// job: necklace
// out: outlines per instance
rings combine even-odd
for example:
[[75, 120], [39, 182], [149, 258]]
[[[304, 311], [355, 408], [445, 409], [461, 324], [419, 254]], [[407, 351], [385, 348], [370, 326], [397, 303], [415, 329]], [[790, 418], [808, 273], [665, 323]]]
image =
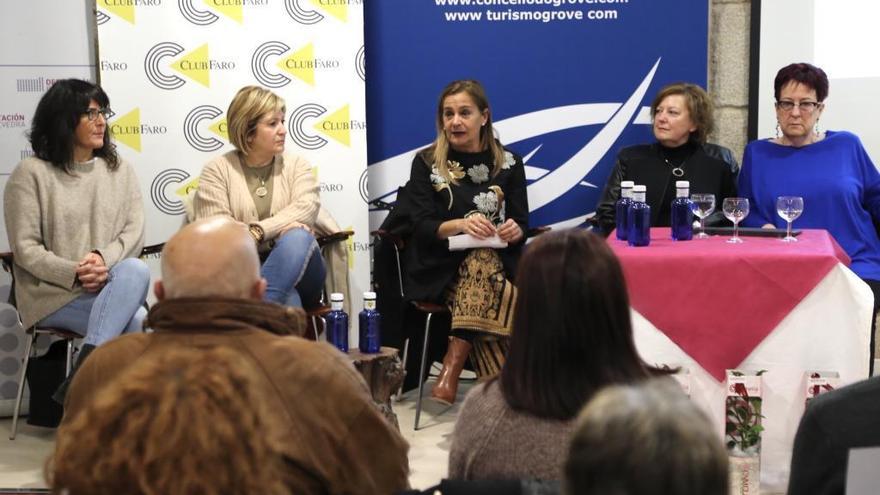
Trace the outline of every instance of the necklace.
[[677, 166], [673, 166], [664, 156], [663, 161], [672, 168], [671, 172], [673, 176], [680, 178], [684, 176], [684, 171], [682, 167], [686, 161], [685, 159], [681, 164]]
[[266, 186], [266, 180], [272, 172], [272, 166], [270, 165], [266, 167], [269, 169], [265, 176], [261, 176], [256, 174], [255, 175], [260, 181], [261, 185], [254, 191], [257, 196], [261, 198], [265, 197], [268, 193], [268, 190]]
[[[257, 167], [249, 167], [242, 156], [241, 160], [245, 167], [249, 169], [260, 182], [260, 186], [255, 189], [254, 193], [257, 197], [262, 198], [268, 195], [268, 189], [266, 186], [266, 181], [272, 173], [274, 169], [274, 157], [265, 165]], [[267, 169], [266, 174], [261, 175], [256, 172], [258, 170]]]

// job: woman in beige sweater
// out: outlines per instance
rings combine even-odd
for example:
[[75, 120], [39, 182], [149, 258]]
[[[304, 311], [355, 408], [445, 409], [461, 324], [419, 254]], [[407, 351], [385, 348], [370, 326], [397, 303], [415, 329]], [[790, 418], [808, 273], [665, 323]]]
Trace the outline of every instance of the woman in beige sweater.
[[[149, 269], [138, 257], [144, 240], [144, 217], [139, 183], [131, 166], [117, 155], [108, 130], [109, 100], [103, 89], [85, 81], [68, 79], [56, 82], [41, 99], [34, 114], [30, 135], [34, 156], [18, 164], [7, 182], [4, 195], [4, 213], [10, 247], [14, 255], [15, 295], [24, 326], [38, 325], [68, 329], [85, 336], [75, 370], [95, 347], [125, 332], [140, 331], [146, 312], [143, 306], [149, 285]], [[66, 382], [54, 397], [62, 402]]]
[[312, 307], [319, 302], [326, 271], [320, 251], [312, 233], [320, 208], [317, 181], [309, 163], [299, 156], [284, 152], [286, 133], [284, 100], [271, 91], [255, 86], [246, 86], [237, 92], [227, 111], [229, 139], [236, 149], [213, 159], [203, 167], [194, 201], [194, 211], [196, 219], [219, 215], [229, 217], [247, 225], [260, 253], [262, 264], [261, 273], [267, 282], [266, 300], [289, 306]]

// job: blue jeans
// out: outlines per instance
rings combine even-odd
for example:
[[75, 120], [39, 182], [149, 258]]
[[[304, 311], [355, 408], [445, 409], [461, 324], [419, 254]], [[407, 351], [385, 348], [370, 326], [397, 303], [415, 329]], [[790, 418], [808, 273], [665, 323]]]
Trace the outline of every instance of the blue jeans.
[[137, 258], [126, 258], [111, 268], [105, 285], [98, 293], [85, 293], [39, 321], [40, 326], [64, 328], [85, 336], [83, 343], [97, 346], [123, 333], [140, 331], [147, 312], [144, 306], [150, 281], [150, 272], [146, 264]]
[[314, 237], [303, 228], [295, 228], [286, 232], [278, 238], [271, 252], [261, 268], [261, 276], [267, 280], [267, 288], [264, 300], [288, 306], [311, 308], [319, 305], [326, 274], [326, 270], [320, 250]]

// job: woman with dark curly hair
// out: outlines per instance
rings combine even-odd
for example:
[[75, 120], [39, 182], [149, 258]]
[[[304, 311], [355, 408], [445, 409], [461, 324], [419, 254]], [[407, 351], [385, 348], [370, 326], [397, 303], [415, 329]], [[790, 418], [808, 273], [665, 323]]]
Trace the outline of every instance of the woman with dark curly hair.
[[[5, 186], [4, 211], [9, 244], [14, 255], [15, 293], [18, 307], [25, 329], [35, 324], [69, 330], [85, 336], [77, 361], [77, 367], [95, 347], [123, 333], [140, 330], [147, 311], [143, 307], [149, 284], [149, 269], [138, 257], [144, 240], [144, 217], [139, 183], [132, 167], [118, 156], [111, 141], [107, 121], [110, 114], [108, 97], [100, 87], [86, 81], [68, 79], [58, 81], [42, 96], [33, 118], [30, 139], [35, 156], [19, 162]], [[62, 403], [67, 381], [54, 397]]]
[[73, 495], [157, 494], [178, 495], [198, 493], [203, 495], [248, 494], [287, 495], [291, 492], [284, 482], [285, 465], [276, 433], [272, 430], [256, 371], [249, 361], [232, 350], [219, 347], [213, 349], [181, 348], [156, 357], [140, 360], [95, 395], [88, 406], [58, 430], [54, 454], [46, 462], [46, 476], [53, 493]]
[[[716, 204], [720, 205], [723, 198], [736, 196], [736, 176], [738, 165], [730, 149], [706, 142], [714, 127], [713, 106], [710, 97], [700, 86], [689, 83], [673, 83], [662, 88], [655, 97], [650, 107], [653, 133], [658, 142], [627, 147], [620, 150], [596, 210], [594, 223], [606, 237], [615, 227], [615, 203], [621, 196], [621, 181], [630, 181], [647, 186], [646, 201], [651, 207], [651, 226], [670, 226], [671, 203], [676, 197], [675, 181], [689, 181], [691, 193], [715, 194]], [[705, 220], [708, 226], [726, 222], [719, 208]]]

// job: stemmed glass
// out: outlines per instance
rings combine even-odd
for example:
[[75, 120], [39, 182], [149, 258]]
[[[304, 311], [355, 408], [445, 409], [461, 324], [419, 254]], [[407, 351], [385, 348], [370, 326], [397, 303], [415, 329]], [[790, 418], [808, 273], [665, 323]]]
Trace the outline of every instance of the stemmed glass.
[[749, 203], [748, 198], [732, 197], [730, 198], [724, 198], [722, 209], [726, 218], [734, 223], [734, 228], [733, 237], [726, 242], [730, 243], [742, 243], [743, 241], [738, 235], [738, 223], [744, 219], [749, 213]]
[[776, 208], [778, 215], [787, 221], [787, 230], [786, 237], [780, 240], [784, 242], [797, 242], [797, 240], [792, 234], [792, 222], [802, 214], [804, 206], [803, 197], [791, 196], [779, 196], [776, 202]]
[[700, 219], [700, 233], [695, 237], [702, 239], [708, 238], [710, 236], [705, 233], [705, 219], [715, 211], [715, 196], [712, 194], [692, 194], [691, 197], [692, 206], [694, 215]]

